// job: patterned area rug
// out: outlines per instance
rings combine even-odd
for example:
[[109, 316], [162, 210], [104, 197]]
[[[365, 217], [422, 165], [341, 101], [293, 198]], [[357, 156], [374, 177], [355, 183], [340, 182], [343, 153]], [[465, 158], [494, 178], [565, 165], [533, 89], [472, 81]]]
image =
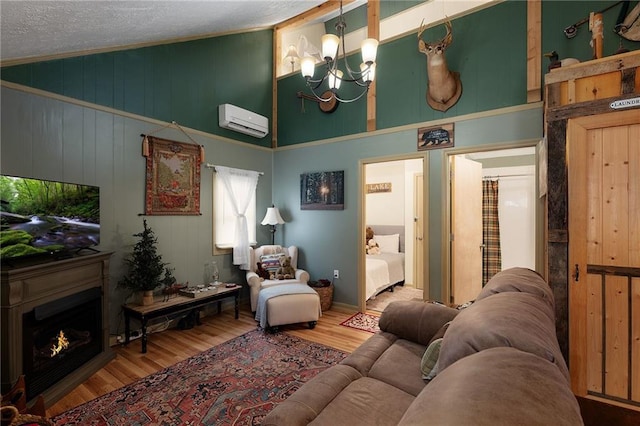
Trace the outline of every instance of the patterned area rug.
[[269, 334], [256, 330], [247, 333], [96, 399], [61, 414], [52, 419], [54, 425], [191, 425], [199, 424], [216, 425], [257, 425], [265, 415], [294, 392], [303, 384], [330, 366], [340, 362], [347, 353], [283, 333]]
[[348, 327], [373, 333], [380, 331], [378, 325], [379, 317], [364, 313], [359, 312], [352, 316], [348, 319], [339, 324]]

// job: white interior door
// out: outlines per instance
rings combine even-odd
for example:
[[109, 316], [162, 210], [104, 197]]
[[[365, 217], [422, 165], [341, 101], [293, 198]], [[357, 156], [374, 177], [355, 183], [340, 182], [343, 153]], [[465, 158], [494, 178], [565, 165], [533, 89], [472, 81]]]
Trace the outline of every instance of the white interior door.
[[424, 224], [423, 207], [424, 188], [423, 187], [423, 174], [422, 173], [414, 175], [414, 230], [413, 234], [414, 238], [414, 284], [417, 289], [424, 289], [424, 278], [423, 274], [424, 268], [424, 247], [423, 228]]
[[482, 163], [467, 159], [462, 155], [452, 156], [451, 198], [452, 202], [451, 211], [452, 234], [451, 239], [451, 298], [451, 302], [460, 304], [474, 299], [482, 288], [482, 250], [483, 240], [482, 217]]

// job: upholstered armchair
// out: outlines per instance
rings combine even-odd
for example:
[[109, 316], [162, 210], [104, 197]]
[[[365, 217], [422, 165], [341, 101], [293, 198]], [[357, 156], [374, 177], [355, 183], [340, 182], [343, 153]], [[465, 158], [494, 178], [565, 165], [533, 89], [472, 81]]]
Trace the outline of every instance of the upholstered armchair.
[[[255, 312], [257, 307], [258, 295], [262, 288], [283, 284], [287, 284], [298, 283], [307, 284], [309, 280], [309, 275], [307, 271], [297, 268], [298, 250], [296, 246], [283, 247], [279, 245], [265, 245], [260, 247], [250, 248], [250, 257], [249, 265], [251, 269], [246, 272], [246, 279], [250, 289], [251, 310]], [[282, 280], [272, 279], [261, 279], [256, 272], [258, 262], [262, 262], [263, 256], [274, 255], [276, 254], [283, 254], [291, 257], [291, 264], [296, 271], [295, 278]]]

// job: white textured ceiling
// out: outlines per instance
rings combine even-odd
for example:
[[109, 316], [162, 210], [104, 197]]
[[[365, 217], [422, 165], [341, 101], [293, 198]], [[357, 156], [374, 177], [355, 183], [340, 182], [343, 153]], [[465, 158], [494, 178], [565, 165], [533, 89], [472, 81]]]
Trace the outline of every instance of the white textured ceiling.
[[1, 0], [0, 5], [0, 58], [1, 62], [54, 55], [79, 53], [99, 49], [112, 49], [139, 44], [151, 43], [273, 26], [327, 1], [325, 0], [211, 0], [207, 1], [181, 0], [162, 1], [158, 0], [134, 1], [125, 0], [43, 1], [11, 1]]

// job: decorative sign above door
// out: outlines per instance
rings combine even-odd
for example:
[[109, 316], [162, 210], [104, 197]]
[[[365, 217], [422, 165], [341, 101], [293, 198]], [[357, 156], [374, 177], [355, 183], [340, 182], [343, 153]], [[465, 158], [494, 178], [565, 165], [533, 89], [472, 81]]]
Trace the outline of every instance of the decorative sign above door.
[[433, 149], [454, 147], [454, 123], [450, 123], [444, 125], [431, 127], [421, 128], [418, 129], [418, 134], [417, 147], [419, 151]]
[[383, 182], [385, 183], [380, 183], [366, 184], [366, 193], [375, 193], [392, 192], [392, 183], [390, 182]]

